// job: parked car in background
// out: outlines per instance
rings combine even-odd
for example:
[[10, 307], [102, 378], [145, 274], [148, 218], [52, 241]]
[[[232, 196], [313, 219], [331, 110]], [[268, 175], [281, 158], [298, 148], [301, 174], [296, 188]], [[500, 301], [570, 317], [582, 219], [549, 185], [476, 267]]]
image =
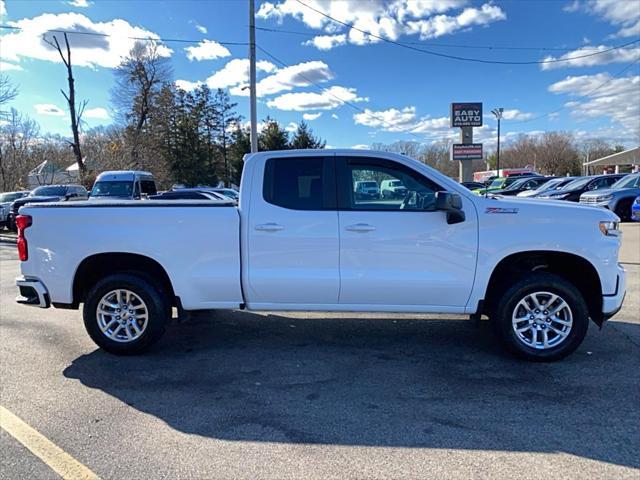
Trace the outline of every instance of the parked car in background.
[[88, 199], [88, 192], [84, 186], [71, 184], [69, 185], [51, 185], [38, 187], [31, 191], [27, 196], [15, 200], [11, 205], [7, 220], [8, 228], [16, 232], [16, 227], [15, 220], [21, 207], [27, 204], [34, 203], [45, 203], [84, 200]]
[[608, 188], [621, 178], [625, 176], [624, 174], [611, 174], [607, 175], [602, 175], [582, 177], [575, 180], [567, 184], [562, 189], [542, 194], [537, 197], [540, 198], [556, 200], [563, 200], [575, 202], [579, 202], [581, 196], [584, 192], [604, 189]]
[[239, 199], [239, 193], [237, 190], [230, 188], [214, 188], [212, 189], [207, 189], [207, 191], [211, 191], [215, 193], [221, 194], [226, 197], [236, 201], [240, 200]]
[[638, 195], [640, 195], [640, 173], [625, 176], [606, 189], [601, 189], [595, 192], [585, 192], [580, 197], [580, 203], [595, 206], [605, 207], [614, 212], [623, 221], [631, 221], [631, 206]]
[[633, 203], [631, 207], [631, 220], [640, 222], [640, 196], [638, 196]]
[[124, 199], [137, 200], [147, 196], [157, 194], [157, 190], [154, 178], [151, 173], [143, 171], [108, 171], [102, 173], [97, 177], [90, 194], [90, 199], [95, 200]]
[[149, 200], [217, 200], [228, 201], [230, 199], [220, 194], [210, 191], [206, 191], [194, 189], [184, 189], [180, 190], [163, 192], [162, 194], [154, 195], [149, 196]]
[[547, 192], [551, 192], [560, 189], [569, 183], [578, 178], [579, 177], [557, 177], [559, 178], [554, 178], [547, 182], [542, 184], [537, 189], [531, 190], [523, 191], [517, 194], [518, 197], [536, 197]]
[[524, 178], [520, 178], [505, 189], [493, 191], [492, 194], [496, 195], [511, 196], [515, 196], [521, 192], [533, 190], [553, 179], [553, 177], [533, 177], [531, 178], [528, 177]]
[[533, 176], [538, 177], [542, 176], [538, 174], [533, 172], [523, 172], [504, 177], [500, 177], [496, 178], [488, 185], [472, 191], [477, 194], [482, 195], [486, 193], [491, 193], [498, 190], [503, 190], [505, 189], [515, 182], [520, 180], [524, 177], [529, 177]]
[[480, 182], [471, 181], [469, 182], [461, 182], [461, 185], [465, 187], [470, 190], [484, 188], [485, 184]]
[[8, 225], [8, 218], [10, 211], [11, 204], [16, 200], [27, 196], [31, 192], [27, 191], [17, 191], [15, 192], [6, 192], [0, 194], [0, 230], [1, 230]]
[[393, 179], [391, 180], [387, 179], [382, 181], [380, 187], [380, 194], [382, 198], [389, 198], [391, 199], [404, 198], [407, 192], [407, 190], [400, 180]]
[[354, 185], [354, 191], [356, 198], [363, 199], [376, 199], [380, 197], [380, 190], [377, 181], [356, 181]]

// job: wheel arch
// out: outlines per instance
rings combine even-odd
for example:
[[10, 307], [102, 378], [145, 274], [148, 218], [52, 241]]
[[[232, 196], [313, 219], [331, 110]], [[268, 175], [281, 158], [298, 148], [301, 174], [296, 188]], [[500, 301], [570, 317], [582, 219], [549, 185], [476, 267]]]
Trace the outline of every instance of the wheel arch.
[[484, 299], [484, 313], [490, 315], [494, 310], [502, 292], [521, 274], [532, 271], [544, 271], [558, 275], [575, 285], [583, 296], [589, 311], [590, 318], [599, 325], [603, 323], [602, 312], [602, 287], [597, 269], [589, 260], [579, 255], [567, 252], [543, 250], [533, 250], [513, 253], [501, 259], [494, 268], [487, 284]]
[[150, 257], [140, 254], [120, 252], [108, 252], [92, 255], [84, 259], [78, 266], [74, 275], [72, 290], [73, 306], [83, 302], [87, 293], [95, 283], [108, 274], [128, 272], [129, 273], [140, 273], [159, 286], [168, 296], [172, 305], [176, 304], [175, 292], [169, 276], [164, 268], [158, 261]]

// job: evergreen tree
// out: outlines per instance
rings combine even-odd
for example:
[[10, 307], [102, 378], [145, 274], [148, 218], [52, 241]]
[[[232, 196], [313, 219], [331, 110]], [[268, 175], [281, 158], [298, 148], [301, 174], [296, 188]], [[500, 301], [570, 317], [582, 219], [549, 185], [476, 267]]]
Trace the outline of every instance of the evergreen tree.
[[234, 126], [239, 124], [242, 118], [235, 110], [237, 103], [232, 103], [226, 90], [218, 89], [213, 100], [213, 111], [215, 116], [216, 132], [216, 140], [218, 144], [218, 148], [221, 153], [223, 170], [222, 175], [225, 184], [229, 184], [231, 180], [231, 171], [228, 152], [228, 147], [231, 140], [231, 133]]
[[250, 133], [248, 128], [242, 128], [238, 124], [231, 135], [231, 142], [228, 148], [228, 159], [230, 167], [230, 181], [239, 186], [244, 163], [243, 156], [251, 151]]
[[264, 151], [281, 150], [285, 150], [289, 148], [289, 141], [288, 134], [276, 120], [267, 117], [264, 125], [259, 135], [259, 150]]
[[304, 120], [299, 123], [299, 124], [290, 142], [290, 148], [295, 149], [321, 149], [325, 147], [326, 141], [320, 139], [313, 136], [312, 130]]

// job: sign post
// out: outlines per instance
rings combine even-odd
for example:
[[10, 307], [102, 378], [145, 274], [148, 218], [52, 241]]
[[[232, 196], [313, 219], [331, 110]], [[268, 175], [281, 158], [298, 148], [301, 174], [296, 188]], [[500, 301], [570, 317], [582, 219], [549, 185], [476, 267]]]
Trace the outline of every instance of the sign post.
[[459, 179], [461, 182], [472, 181], [473, 176], [471, 160], [483, 158], [482, 144], [473, 144], [473, 127], [481, 127], [483, 123], [482, 102], [474, 102], [472, 103], [452, 103], [450, 117], [451, 127], [461, 129], [461, 143], [452, 145], [451, 152], [451, 160], [456, 160], [460, 162], [459, 167]]

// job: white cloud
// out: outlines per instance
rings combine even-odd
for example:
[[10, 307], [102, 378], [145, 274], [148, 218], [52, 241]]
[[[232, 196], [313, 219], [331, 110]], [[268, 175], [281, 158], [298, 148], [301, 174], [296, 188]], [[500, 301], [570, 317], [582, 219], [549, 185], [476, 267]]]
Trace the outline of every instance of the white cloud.
[[187, 54], [187, 58], [192, 61], [213, 60], [230, 56], [231, 54], [227, 48], [215, 41], [205, 39], [196, 45], [185, 48]]
[[370, 146], [365, 144], [358, 144], [351, 146], [352, 149], [365, 150], [371, 149], [370, 148]]
[[[232, 59], [223, 68], [206, 79], [206, 84], [211, 88], [223, 88], [248, 85], [249, 77], [249, 59]], [[257, 70], [268, 73], [276, 71], [277, 67], [272, 63], [265, 61], [257, 61], [256, 66]], [[239, 94], [238, 90], [233, 94]]]
[[336, 114], [334, 113], [330, 116], [334, 119], [338, 120], [339, 118], [340, 117]]
[[601, 73], [593, 75], [570, 76], [549, 86], [549, 91], [556, 94], [565, 94], [577, 98], [566, 103], [565, 106], [570, 108], [574, 117], [578, 119], [597, 118], [604, 117], [620, 127], [628, 128], [636, 138], [640, 137], [640, 124], [638, 120], [640, 116], [640, 103], [637, 99], [640, 88], [640, 75], [617, 78], [613, 77], [607, 73]]
[[5, 2], [4, 0], [0, 0], [0, 17], [7, 15], [7, 11]]
[[361, 113], [353, 115], [354, 123], [390, 132], [420, 133], [429, 137], [440, 138], [452, 138], [458, 134], [450, 128], [450, 122], [449, 117], [444, 117], [432, 118], [428, 116], [419, 118], [416, 114], [416, 109], [412, 105], [401, 109], [389, 108], [391, 109], [380, 111], [375, 111], [368, 109]]
[[322, 114], [322, 112], [317, 112], [319, 113], [304, 113], [303, 115], [303, 119], [308, 121], [312, 121], [318, 119]]
[[524, 112], [517, 109], [505, 109], [502, 114], [502, 118], [506, 120], [519, 120], [517, 121], [527, 120], [533, 117], [534, 113]]
[[177, 87], [183, 90], [188, 92], [194, 90], [204, 83], [199, 81], [193, 82], [179, 79], [174, 82]]
[[310, 46], [314, 46], [320, 50], [329, 50], [337, 46], [340, 46], [346, 44], [347, 38], [345, 34], [339, 34], [337, 35], [323, 35], [317, 36], [307, 41], [303, 42], [303, 45]]
[[298, 126], [295, 122], [291, 122], [284, 128], [286, 132], [292, 133], [296, 131]]
[[9, 63], [9, 62], [0, 61], [0, 72], [8, 71], [12, 70], [19, 71], [24, 69], [18, 64]]
[[[256, 88], [258, 97], [262, 97], [266, 95], [272, 95], [280, 92], [292, 90], [297, 87], [303, 87], [325, 82], [333, 78], [333, 74], [326, 63], [319, 61], [309, 61], [283, 68], [278, 70], [271, 64], [267, 63], [273, 67], [272, 74], [257, 82]], [[249, 96], [248, 83], [248, 61], [244, 60], [246, 62], [247, 74], [243, 83], [238, 84], [229, 90], [232, 95], [245, 96]], [[259, 62], [257, 66], [260, 71]]]
[[92, 3], [87, 0], [71, 0], [67, 2], [67, 3], [72, 6], [79, 8], [85, 8], [89, 7]]
[[34, 107], [38, 115], [57, 116], [63, 116], [66, 114], [64, 110], [57, 106], [53, 104], [35, 104]]
[[359, 97], [354, 88], [348, 88], [340, 86], [331, 86], [320, 93], [308, 92], [287, 93], [279, 96], [267, 102], [268, 107], [288, 111], [329, 110], [340, 106], [347, 102], [357, 102], [368, 101], [368, 99], [363, 97]]
[[[613, 47], [601, 45], [596, 47], [592, 46], [587, 46], [567, 53], [559, 57], [549, 56], [545, 57], [544, 61], [560, 59], [572, 59], [563, 62], [547, 63], [541, 64], [541, 69], [546, 70], [570, 67], [589, 67], [599, 65], [604, 65], [614, 63], [624, 63], [631, 62], [637, 59], [640, 54], [640, 48], [623, 48], [598, 54], [597, 53], [611, 49]], [[597, 54], [598, 55], [584, 56], [591, 54]], [[574, 58], [582, 56], [584, 58]]]
[[327, 50], [346, 43], [361, 45], [380, 42], [380, 39], [361, 33], [365, 31], [377, 36], [397, 40], [400, 36], [419, 34], [421, 38], [430, 38], [454, 33], [462, 29], [468, 29], [475, 25], [486, 25], [506, 18], [504, 11], [499, 7], [488, 2], [479, 8], [469, 7], [456, 14], [446, 15], [450, 10], [458, 10], [468, 4], [467, 0], [395, 0], [391, 2], [351, 0], [337, 1], [305, 0], [308, 5], [356, 28], [352, 29], [338, 25], [326, 17], [306, 7], [295, 0], [285, 0], [278, 3], [266, 2], [261, 5], [257, 15], [264, 19], [275, 19], [280, 22], [289, 15], [311, 28], [323, 30], [328, 35], [320, 35], [304, 43], [323, 50]]
[[564, 8], [566, 12], [576, 12], [582, 9], [592, 14], [600, 17], [612, 25], [621, 29], [613, 37], [632, 37], [640, 35], [640, 10], [637, 0], [588, 0], [581, 3], [575, 0], [571, 4]]
[[208, 32], [207, 28], [204, 26], [196, 23], [195, 26], [196, 30], [203, 34], [207, 34]]
[[[77, 13], [68, 13], [54, 14], [46, 13], [30, 19], [8, 22], [11, 26], [20, 28], [22, 30], [2, 35], [2, 56], [5, 61], [18, 62], [23, 58], [30, 58], [54, 62], [62, 62], [58, 52], [42, 40], [43, 34], [50, 38], [53, 34], [45, 32], [52, 29], [65, 30], [74, 30], [87, 33], [96, 33], [109, 35], [108, 37], [91, 35], [68, 35], [73, 52], [73, 66], [93, 67], [97, 66], [115, 68], [137, 42], [129, 37], [138, 37], [158, 39], [158, 35], [141, 27], [133, 26], [123, 19], [116, 19], [106, 22], [94, 22], [84, 15]], [[167, 57], [171, 55], [172, 49], [160, 44], [157, 50], [160, 56]]]
[[83, 118], [97, 119], [106, 120], [111, 119], [106, 109], [99, 107], [95, 107], [97, 108], [88, 109], [84, 111]]

